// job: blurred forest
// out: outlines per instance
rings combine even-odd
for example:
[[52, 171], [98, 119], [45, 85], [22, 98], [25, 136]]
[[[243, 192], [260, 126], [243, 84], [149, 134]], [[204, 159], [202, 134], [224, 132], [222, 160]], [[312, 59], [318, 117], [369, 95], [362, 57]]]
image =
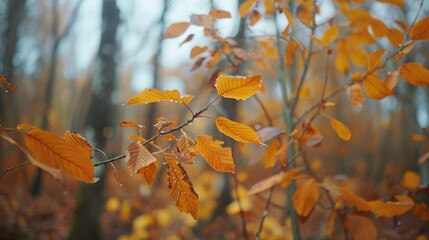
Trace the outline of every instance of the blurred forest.
[[[221, 115], [257, 130], [267, 127], [278, 127], [293, 136], [293, 128], [283, 123], [284, 93], [278, 79], [299, 79], [304, 68], [306, 82], [299, 88], [294, 118], [298, 118], [320, 100], [322, 89], [328, 93], [348, 83], [355, 72], [365, 70], [367, 57], [378, 48], [393, 53], [397, 47], [385, 35], [360, 48], [365, 59], [362, 65], [351, 49], [341, 49], [341, 41], [354, 32], [343, 13], [345, 7], [362, 9], [383, 22], [387, 27], [402, 30], [396, 19], [410, 27], [417, 15], [419, 20], [429, 15], [429, 1], [405, 0], [402, 8], [390, 3], [396, 1], [298, 0], [281, 1], [205, 0], [160, 1], [136, 0], [5, 0], [0, 2], [0, 72], [16, 91], [0, 91], [0, 127], [14, 128], [22, 122], [61, 135], [67, 130], [81, 134], [96, 148], [104, 151], [109, 159], [125, 153], [135, 129], [119, 127], [122, 121], [133, 121], [143, 125], [142, 136], [147, 139], [158, 132], [153, 126], [160, 115], [181, 124], [191, 116], [185, 107], [166, 102], [125, 106], [126, 100], [147, 88], [176, 89], [183, 95], [192, 94], [196, 98], [188, 105], [197, 112], [214, 98], [214, 81], [219, 74], [247, 76], [262, 75], [262, 90], [246, 101], [223, 99], [212, 105], [207, 114], [211, 116]], [[252, 239], [256, 234], [263, 239], [297, 239], [286, 206], [290, 202], [284, 189], [276, 186], [268, 193], [248, 194], [249, 189], [256, 183], [273, 175], [275, 166], [288, 151], [276, 145], [277, 152], [268, 151], [271, 147], [239, 143], [219, 133], [210, 119], [199, 119], [186, 128], [193, 134], [204, 133], [225, 142], [224, 146], [232, 147], [236, 174], [214, 172], [199, 156], [192, 166], [184, 165], [199, 197], [198, 221], [177, 210], [168, 190], [166, 167], [161, 164], [151, 187], [140, 174], [130, 174], [124, 161], [95, 168], [95, 176], [101, 180], [93, 184], [81, 183], [70, 177], [59, 181], [33, 165], [25, 165], [0, 176], [0, 239]], [[310, 167], [325, 182], [338, 184], [367, 200], [394, 200], [395, 194], [405, 194], [427, 206], [429, 199], [429, 143], [429, 92], [427, 87], [416, 87], [402, 80], [397, 83], [395, 93], [378, 101], [367, 97], [361, 108], [351, 103], [348, 90], [329, 99], [320, 117], [304, 120], [313, 124], [321, 139], [304, 151]], [[378, 239], [429, 239], [429, 209], [427, 215], [421, 219], [410, 213], [393, 217], [378, 217], [362, 211], [357, 214], [373, 221], [378, 233]], [[330, 229], [322, 198], [310, 216], [299, 218], [302, 239], [344, 239], [341, 227]], [[392, 72], [406, 62], [417, 62], [429, 69], [429, 42], [418, 42], [410, 53], [395, 61], [386, 62], [385, 69]], [[27, 161], [26, 156], [15, 146], [0, 138], [0, 172]], [[330, 117], [340, 120], [351, 132], [351, 141], [344, 141], [332, 130]], [[230, 13], [229, 17], [211, 19], [209, 24], [200, 19], [192, 18], [193, 14], [208, 14], [211, 9], [220, 9]], [[174, 22], [195, 22], [175, 38], [166, 36], [166, 31]], [[307, 12], [318, 27], [309, 27], [301, 15], [302, 7], [318, 5], [318, 12], [313, 16]], [[418, 177], [418, 190], [412, 191], [404, 187], [405, 173]], [[292, 28], [284, 12], [277, 9], [268, 9], [269, 4], [286, 6], [296, 20]], [[297, 43], [292, 63], [284, 63], [290, 38]], [[337, 58], [342, 50], [351, 59], [347, 69], [342, 68]], [[335, 25], [340, 29], [329, 41], [325, 31]], [[95, 164], [106, 159], [97, 151], [93, 151]], [[20, 134], [10, 133], [18, 143], [24, 142]], [[290, 84], [289, 97], [296, 93], [296, 85]], [[249, 5], [249, 13], [243, 16], [243, 4]], [[195, 46], [208, 48], [196, 54]], [[285, 27], [289, 33], [278, 41]], [[307, 65], [304, 58], [310, 53], [311, 59]], [[259, 232], [261, 218], [266, 222]], [[262, 218], [264, 210], [269, 210], [268, 216]], [[324, 46], [319, 39], [330, 42]]]

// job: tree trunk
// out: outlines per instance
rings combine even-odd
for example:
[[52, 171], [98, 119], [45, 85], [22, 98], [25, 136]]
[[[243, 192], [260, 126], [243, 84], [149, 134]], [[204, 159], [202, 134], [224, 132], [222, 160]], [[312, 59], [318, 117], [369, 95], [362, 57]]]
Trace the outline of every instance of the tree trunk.
[[[99, 47], [97, 61], [93, 76], [92, 96], [86, 119], [86, 127], [93, 135], [94, 145], [100, 149], [105, 149], [107, 142], [115, 134], [109, 134], [117, 124], [114, 103], [112, 102], [117, 76], [115, 57], [118, 47], [116, 39], [116, 35], [119, 22], [119, 9], [115, 0], [103, 0], [102, 9], [102, 34]], [[103, 197], [104, 179], [101, 175], [101, 179], [98, 183], [91, 185], [83, 184], [80, 193], [77, 205], [75, 211], [74, 221], [68, 239], [103, 239], [103, 232], [100, 224], [99, 217], [102, 212], [103, 206]]]

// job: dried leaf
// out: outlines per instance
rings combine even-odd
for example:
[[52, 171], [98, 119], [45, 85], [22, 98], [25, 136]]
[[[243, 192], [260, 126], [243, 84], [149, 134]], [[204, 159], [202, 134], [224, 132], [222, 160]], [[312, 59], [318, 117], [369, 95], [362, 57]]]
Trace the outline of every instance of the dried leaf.
[[166, 90], [163, 92], [157, 89], [145, 89], [145, 90], [127, 100], [126, 104], [128, 105], [135, 104], [144, 104], [157, 102], [162, 101], [167, 101], [176, 103], [180, 103], [187, 104], [192, 100], [194, 96], [190, 95], [187, 95], [182, 97], [177, 90]]
[[429, 40], [429, 17], [425, 17], [414, 24], [410, 31], [410, 35], [412, 40], [417, 41], [425, 40]]
[[373, 223], [368, 219], [364, 217], [360, 216], [353, 215], [346, 218], [345, 223], [349, 237], [349, 239], [354, 240], [376, 240], [377, 238], [377, 229]]
[[124, 127], [135, 128], [143, 129], [145, 128], [144, 126], [139, 124], [135, 122], [131, 122], [123, 121], [120, 123], [120, 127]]
[[417, 173], [413, 171], [406, 171], [403, 176], [402, 183], [403, 186], [411, 190], [417, 189], [419, 187], [420, 183], [420, 175]]
[[383, 85], [389, 90], [394, 90], [398, 82], [399, 78], [399, 71], [394, 71], [394, 72], [387, 74], [383, 82]]
[[202, 64], [206, 57], [199, 57], [196, 61], [192, 67], [190, 71], [191, 71], [191, 72], [196, 70], [196, 69], [200, 68]]
[[368, 71], [372, 71], [372, 70], [377, 68], [381, 65], [382, 59], [382, 57], [385, 52], [383, 49], [379, 49], [379, 50], [373, 52], [369, 55], [368, 60]]
[[251, 128], [247, 126], [233, 121], [223, 117], [220, 117], [216, 118], [216, 125], [219, 131], [232, 138], [237, 141], [244, 143], [249, 143], [262, 144], [262, 143], [259, 138], [255, 131]]
[[331, 121], [331, 126], [339, 137], [345, 141], [349, 141], [351, 138], [351, 133], [348, 127], [341, 122], [337, 120], [332, 118]]
[[161, 116], [156, 119], [156, 123], [153, 126], [159, 131], [160, 131], [166, 128], [172, 127], [176, 127], [177, 125], [178, 124], [174, 121], [169, 120], [162, 116]]
[[253, 195], [264, 191], [280, 183], [284, 183], [282, 187], [287, 187], [294, 177], [300, 173], [300, 168], [295, 168], [285, 172], [281, 172], [260, 181], [252, 186], [248, 192], [248, 195]]
[[258, 1], [256, 0], [247, 0], [241, 4], [239, 8], [239, 12], [241, 17], [243, 18], [247, 16], [255, 3]]
[[415, 86], [429, 86], [429, 70], [420, 64], [418, 63], [413, 62], [409, 63], [406, 63], [401, 66], [400, 70], [399, 70], [401, 75], [405, 81]]
[[253, 10], [250, 15], [249, 25], [252, 26], [258, 22], [261, 18], [261, 14], [258, 11], [254, 10]]
[[429, 221], [429, 209], [427, 205], [425, 204], [417, 204], [414, 209], [413, 214], [418, 217], [425, 221]]
[[318, 189], [317, 184], [313, 178], [311, 178], [306, 180], [302, 183], [297, 186], [297, 190], [295, 192], [293, 196], [293, 204], [297, 213], [301, 216], [304, 217], [308, 216], [317, 202], [319, 194], [318, 193]]
[[191, 23], [185, 22], [178, 22], [180, 23], [175, 23], [169, 26], [166, 30], [163, 37], [165, 39], [171, 38], [175, 38], [181, 35], [186, 31], [190, 24]]
[[193, 58], [197, 56], [206, 51], [207, 51], [208, 47], [206, 46], [202, 47], [196, 46], [194, 47], [193, 47], [190, 54], [190, 58]]
[[208, 29], [212, 29], [213, 28], [214, 22], [213, 17], [209, 15], [199, 14], [192, 14], [190, 18], [191, 20], [191, 24], [198, 26], [201, 26]]
[[[373, 201], [369, 202], [370, 208], [371, 206], [371, 211], [378, 216], [389, 217], [402, 215], [411, 210], [414, 205], [413, 200], [407, 197], [403, 196], [399, 196], [400, 201], [392, 202], [388, 201], [390, 202]], [[398, 196], [395, 197], [398, 198]]]
[[206, 67], [208, 68], [212, 68], [218, 63], [222, 56], [222, 52], [221, 49], [219, 49], [215, 51], [212, 54], [212, 58], [207, 62]]
[[54, 169], [58, 169], [81, 181], [89, 183], [94, 183], [94, 167], [93, 163], [87, 155], [83, 153], [81, 149], [74, 144], [50, 132], [39, 130], [32, 130], [25, 134], [25, 141], [28, 148], [34, 156], [35, 160]]
[[149, 164], [150, 165], [140, 168], [137, 172], [137, 173], [143, 176], [148, 184], [148, 185], [152, 185], [153, 181], [155, 177], [158, 166], [158, 162], [156, 161]]
[[197, 219], [198, 215], [198, 195], [195, 191], [191, 182], [188, 175], [185, 170], [177, 160], [176, 158], [167, 158], [166, 162], [167, 166], [168, 183], [169, 191], [172, 197], [176, 202], [176, 206], [179, 211], [184, 212], [191, 214], [194, 219]]
[[186, 38], [186, 39], [182, 41], [179, 45], [180, 46], [184, 45], [183, 44], [188, 42], [192, 40], [194, 36], [194, 34], [189, 34]]
[[231, 148], [227, 147], [226, 149], [222, 147], [223, 142], [217, 140], [213, 141], [211, 136], [201, 135], [202, 136], [197, 136], [196, 141], [196, 148], [198, 151], [204, 158], [209, 165], [215, 170], [221, 172], [228, 172], [235, 173], [235, 166], [233, 161], [232, 156]]
[[393, 90], [389, 90], [386, 86], [376, 74], [371, 74], [371, 75], [367, 77], [368, 78], [364, 80], [363, 84], [365, 91], [366, 95], [370, 98], [378, 100], [382, 99], [393, 94]]
[[238, 100], [244, 100], [250, 97], [260, 90], [262, 80], [260, 75], [250, 76], [240, 77], [242, 76], [228, 76], [224, 75], [218, 77], [215, 84], [216, 90], [217, 88], [218, 95], [227, 98], [232, 98]]
[[231, 16], [230, 12], [224, 10], [216, 9], [211, 9], [209, 13], [209, 15], [213, 17], [214, 19], [231, 18]]
[[192, 161], [198, 154], [197, 148], [196, 147], [196, 143], [189, 137], [188, 137], [186, 133], [182, 131], [182, 135], [179, 139], [177, 143], [177, 149], [181, 156], [186, 157], [188, 162], [192, 162]]
[[140, 142], [134, 142], [129, 145], [127, 149], [125, 161], [126, 162], [131, 173], [132, 174], [136, 174], [142, 168], [148, 166], [157, 160], [156, 159]]
[[345, 188], [341, 188], [340, 186], [339, 188], [333, 187], [335, 188], [329, 187], [329, 191], [336, 193], [341, 200], [348, 205], [352, 205], [355, 206], [357, 210], [362, 211], [369, 211], [370, 207], [368, 201], [367, 201], [361, 197], [355, 194], [351, 191]]
[[257, 134], [262, 143], [266, 143], [275, 137], [280, 136], [278, 135], [284, 134], [284, 131], [278, 128], [272, 127], [265, 127], [257, 131]]
[[365, 99], [363, 91], [360, 85], [360, 84], [355, 83], [357, 84], [354, 84], [349, 87], [350, 91], [349, 98], [352, 105], [359, 110], [360, 109], [361, 109], [365, 101]]
[[305, 146], [308, 147], [315, 147], [317, 146], [323, 141], [324, 137], [322, 135], [318, 134], [314, 135], [313, 135], [308, 138], [305, 142]]

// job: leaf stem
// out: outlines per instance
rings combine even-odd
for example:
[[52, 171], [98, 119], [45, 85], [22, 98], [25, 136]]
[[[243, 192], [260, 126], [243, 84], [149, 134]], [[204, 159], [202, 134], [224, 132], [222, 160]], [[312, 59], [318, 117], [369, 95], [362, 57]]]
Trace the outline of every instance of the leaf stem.
[[32, 163], [31, 161], [29, 161], [22, 163], [18, 164], [6, 169], [0, 174], [0, 178], [4, 176], [2, 175], [4, 175], [10, 171], [14, 170], [15, 169], [26, 165]]

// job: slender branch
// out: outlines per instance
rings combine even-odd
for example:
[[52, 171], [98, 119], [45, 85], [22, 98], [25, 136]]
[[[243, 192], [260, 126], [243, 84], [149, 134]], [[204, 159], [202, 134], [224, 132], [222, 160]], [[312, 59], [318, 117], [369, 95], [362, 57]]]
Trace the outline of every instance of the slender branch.
[[18, 164], [6, 169], [0, 174], [0, 178], [4, 175], [10, 171], [11, 171], [15, 169], [26, 165], [32, 163], [31, 161], [29, 161], [22, 163]]
[[421, 11], [423, 6], [424, 0], [421, 0], [420, 3], [418, 10], [414, 19], [410, 27], [409, 27], [407, 35], [409, 36], [410, 34], [410, 32], [413, 27], [417, 21], [419, 15]]
[[109, 163], [122, 159], [126, 157], [126, 154], [125, 154], [118, 156], [108, 159], [104, 161], [99, 162], [94, 164], [94, 168], [95, 167]]
[[235, 183], [234, 186], [234, 190], [236, 197], [236, 201], [237, 201], [240, 212], [241, 224], [242, 229], [243, 233], [243, 236], [245, 240], [249, 239], [248, 233], [247, 232], [247, 228], [246, 219], [244, 213], [243, 207], [240, 198], [238, 188], [238, 183], [239, 185], [238, 179], [234, 177], [234, 179], [233, 177]]
[[270, 188], [267, 194], [267, 198], [266, 199], [264, 208], [262, 214], [260, 222], [258, 229], [256, 233], [256, 239], [259, 240], [261, 239], [261, 235], [263, 228], [264, 222], [266, 218], [268, 215], [268, 211], [270, 204], [271, 206], [271, 201], [273, 193], [275, 186], [274, 186]]
[[[300, 93], [302, 89], [309, 68], [310, 62], [312, 55], [312, 50], [314, 42], [312, 38], [310, 38], [309, 41], [309, 49], [308, 54], [305, 60], [303, 72], [301, 76], [301, 78], [298, 84], [297, 93], [296, 91], [296, 96], [293, 100], [291, 107], [291, 114], [293, 115], [298, 102], [300, 97]], [[315, 32], [317, 26], [315, 20], [316, 15], [317, 11], [316, 1], [313, 1], [313, 14], [311, 30], [311, 35], [313, 36]]]
[[269, 126], [273, 126], [273, 121], [269, 114], [268, 110], [267, 109], [263, 103], [257, 95], [255, 93], [254, 98], [257, 102], [258, 104], [261, 108], [262, 109], [266, 119], [267, 119]]

